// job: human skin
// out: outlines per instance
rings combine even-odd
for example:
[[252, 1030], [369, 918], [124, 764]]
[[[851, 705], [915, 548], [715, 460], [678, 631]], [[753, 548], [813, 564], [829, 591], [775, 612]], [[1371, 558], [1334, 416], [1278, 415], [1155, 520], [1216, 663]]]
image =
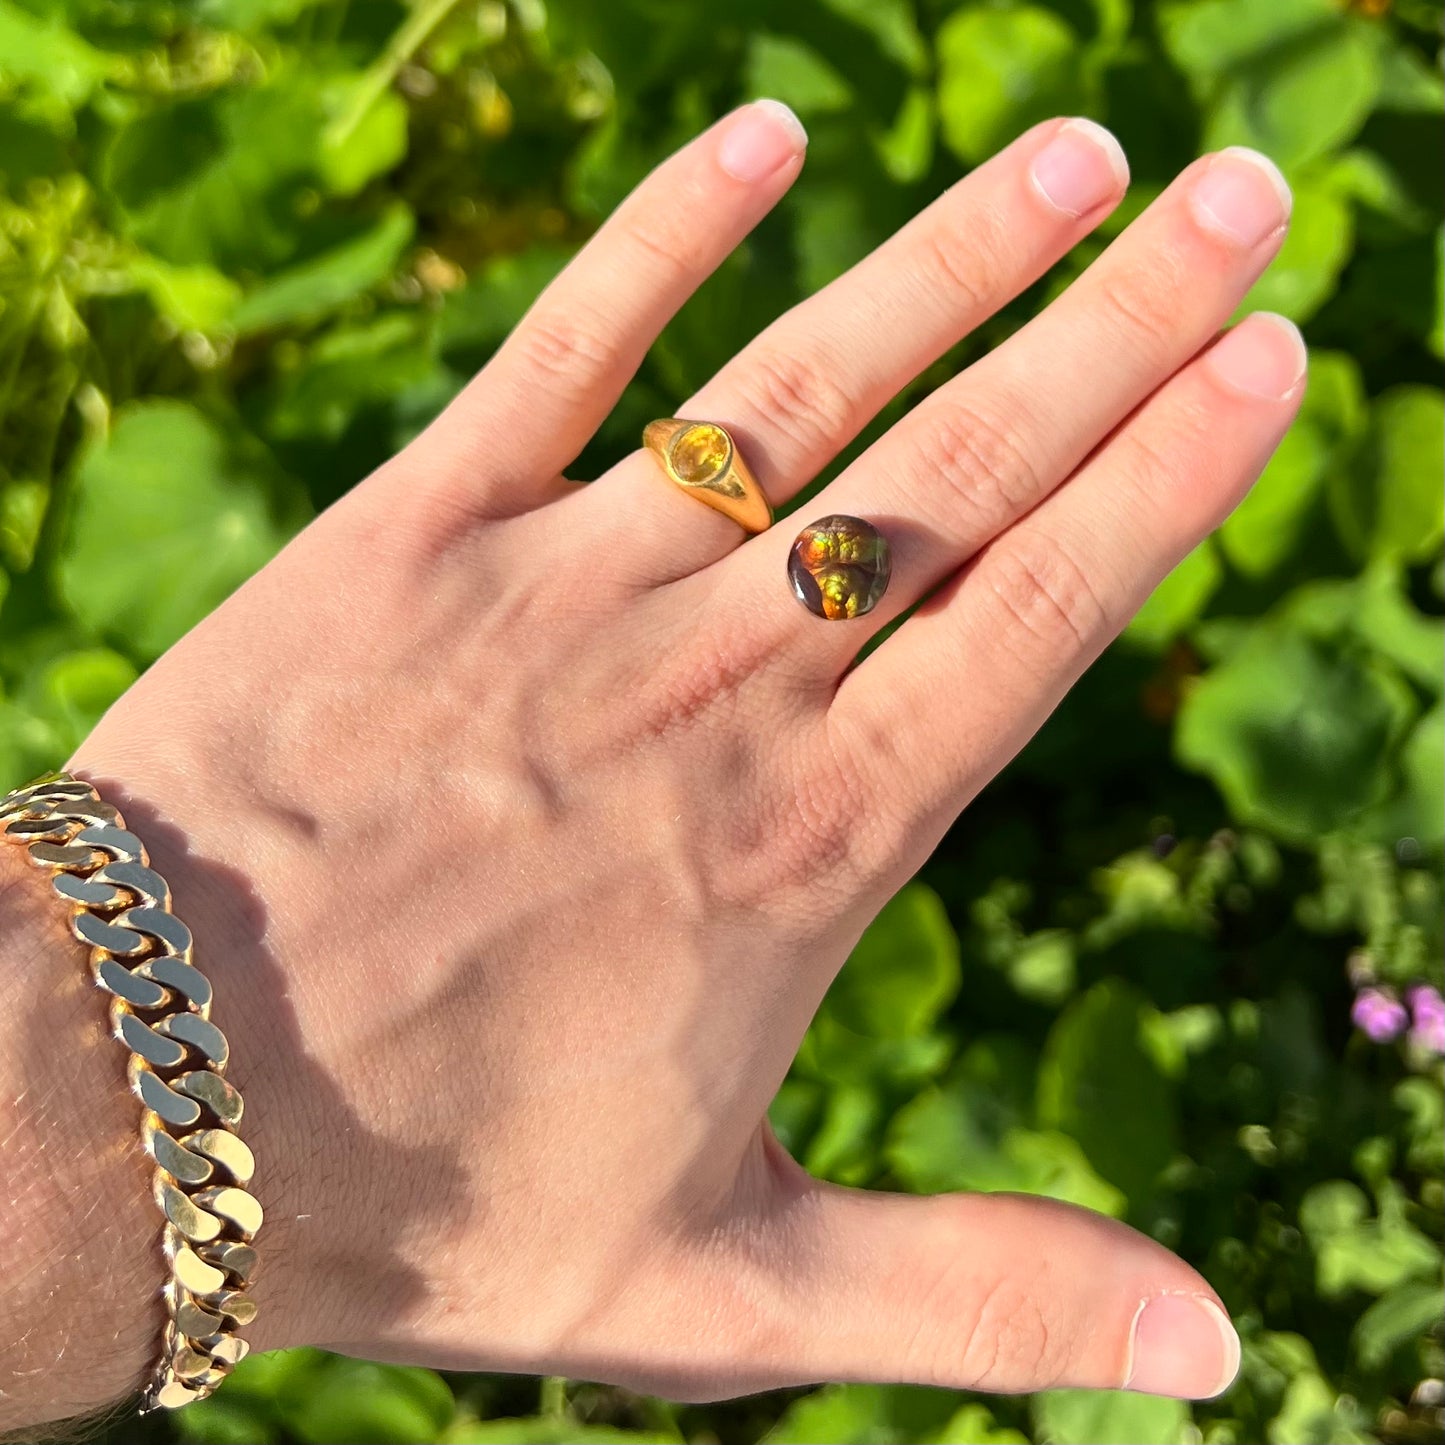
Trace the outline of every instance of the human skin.
[[[1305, 352], [1289, 323], [1259, 315], [1218, 336], [1284, 237], [1289, 192], [1262, 157], [1232, 151], [1197, 161], [1038, 318], [912, 410], [795, 517], [754, 538], [674, 488], [641, 450], [585, 487], [562, 478], [670, 315], [786, 190], [804, 163], [802, 131], [783, 108], [764, 101], [726, 117], [644, 180], [431, 429], [326, 513], [151, 668], [108, 712], [68, 765], [119, 806], [165, 876], [214, 984], [265, 1208], [253, 1346], [313, 1345], [438, 1367], [568, 1374], [694, 1400], [818, 1380], [891, 1380], [1005, 1391], [1089, 1385], [1204, 1398], [1228, 1386], [1238, 1344], [1206, 1279], [1123, 1224], [1046, 1199], [1005, 1195], [913, 1198], [845, 1189], [809, 1178], [769, 1134], [765, 1113], [818, 1002], [864, 927], [1168, 572], [1244, 495], [1293, 418], [1304, 388]], [[159, 1331], [157, 1227], [117, 1046], [58, 910], [18, 848], [0, 848], [0, 1086], [15, 1104], [0, 1149], [0, 1426], [26, 1426], [121, 1399], [144, 1378]], [[1051, 121], [974, 171], [852, 271], [775, 322], [676, 412], [728, 425], [775, 506], [787, 503], [899, 390], [1090, 231], [1122, 198], [1128, 173], [1115, 142], [1091, 123]], [[876, 611], [845, 623], [818, 620], [790, 595], [784, 562], [799, 525], [832, 512], [870, 518], [893, 542], [893, 583]], [[927, 602], [856, 668], [868, 638], [931, 592]]]

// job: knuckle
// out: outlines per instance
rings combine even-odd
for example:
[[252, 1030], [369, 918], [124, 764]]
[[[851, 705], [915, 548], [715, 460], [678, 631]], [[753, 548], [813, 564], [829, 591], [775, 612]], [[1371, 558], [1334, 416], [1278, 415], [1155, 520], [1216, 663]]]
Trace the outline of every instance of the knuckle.
[[1169, 266], [1156, 271], [1136, 270], [1124, 279], [1103, 284], [1099, 292], [1099, 301], [1111, 330], [1119, 334], [1124, 345], [1137, 349], [1141, 340], [1147, 345], [1160, 347], [1179, 334], [1182, 285]]
[[921, 241], [921, 276], [929, 289], [929, 298], [936, 302], [939, 287], [948, 298], [950, 309], [960, 308], [969, 314], [989, 310], [980, 278], [989, 274], [990, 246], [980, 244], [977, 230], [966, 229], [951, 221], [929, 229]]
[[1041, 1291], [1037, 1281], [994, 1280], [967, 1315], [967, 1336], [962, 1354], [966, 1379], [976, 1388], [1038, 1388], [1053, 1384], [1058, 1372], [1049, 1366], [1054, 1347], [1047, 1317], [1040, 1303]]
[[908, 1316], [918, 1322], [906, 1346], [914, 1376], [923, 1382], [944, 1386], [1009, 1391], [1044, 1388], [1065, 1377], [1076, 1345], [1069, 1331], [1056, 1328], [1049, 1309], [1053, 1295], [1047, 1261], [1018, 1265], [1008, 1274], [979, 1264], [975, 1226], [957, 1206], [957, 1198], [945, 1196], [932, 1202], [940, 1220], [939, 1247], [935, 1252], [936, 1266], [914, 1284], [915, 1295], [906, 1301]]
[[641, 261], [668, 290], [680, 283], [695, 282], [695, 277], [702, 264], [695, 244], [689, 244], [689, 231], [670, 226], [658, 225], [652, 220], [638, 218], [623, 227], [624, 244], [641, 253]]
[[574, 310], [540, 309], [525, 319], [514, 338], [523, 369], [532, 374], [537, 383], [566, 396], [586, 395], [599, 382], [617, 373], [625, 364], [618, 341], [598, 318]]
[[1005, 615], [1005, 621], [1034, 637], [1047, 652], [1093, 653], [1113, 633], [1112, 619], [1095, 584], [1062, 543], [1039, 533], [1027, 538], [1009, 538], [990, 550], [979, 569], [990, 587], [992, 598]]
[[976, 518], [985, 537], [1031, 508], [1039, 499], [1043, 487], [1036, 467], [1017, 429], [970, 404], [954, 402], [942, 405], [919, 441], [926, 454], [921, 459], [947, 490], [954, 505]]
[[769, 348], [747, 357], [739, 373], [752, 410], [772, 427], [788, 438], [802, 455], [810, 457], [831, 455], [845, 438], [853, 433], [856, 406], [852, 397], [816, 359]]

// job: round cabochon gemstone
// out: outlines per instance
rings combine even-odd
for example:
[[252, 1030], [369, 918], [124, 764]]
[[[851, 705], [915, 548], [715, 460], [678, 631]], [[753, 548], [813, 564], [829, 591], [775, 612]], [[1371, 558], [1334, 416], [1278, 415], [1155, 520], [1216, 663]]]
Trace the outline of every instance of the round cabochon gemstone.
[[691, 426], [677, 437], [673, 444], [671, 455], [672, 464], [678, 476], [686, 482], [697, 483], [709, 480], [721, 472], [728, 460], [730, 449], [728, 437], [721, 427], [708, 423], [700, 423]]
[[812, 613], [829, 620], [846, 620], [868, 613], [884, 595], [891, 575], [890, 547], [885, 537], [869, 523], [851, 516], [832, 515], [815, 522], [801, 532], [789, 552], [788, 573], [794, 594]]

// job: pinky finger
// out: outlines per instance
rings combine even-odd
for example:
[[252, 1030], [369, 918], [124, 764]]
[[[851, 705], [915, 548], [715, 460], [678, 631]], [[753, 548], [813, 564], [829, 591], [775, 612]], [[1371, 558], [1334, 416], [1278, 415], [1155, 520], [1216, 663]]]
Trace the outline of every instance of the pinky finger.
[[854, 754], [853, 765], [893, 795], [896, 807], [931, 844], [976, 792], [1016, 753], [1170, 570], [1243, 499], [1287, 429], [1303, 396], [1307, 355], [1297, 329], [1283, 318], [1263, 313], [1248, 318], [1175, 375], [1098, 448], [1065, 485], [997, 538], [882, 646], [844, 679], [829, 713], [840, 745]]

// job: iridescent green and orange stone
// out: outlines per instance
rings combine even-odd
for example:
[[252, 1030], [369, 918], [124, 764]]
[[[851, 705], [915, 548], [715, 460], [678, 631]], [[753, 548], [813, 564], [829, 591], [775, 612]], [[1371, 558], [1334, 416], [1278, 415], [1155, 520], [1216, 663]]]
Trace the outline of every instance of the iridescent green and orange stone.
[[871, 611], [886, 592], [891, 573], [890, 548], [886, 538], [868, 522], [847, 515], [833, 515], [819, 519], [801, 532], [789, 552], [788, 574], [795, 596], [817, 616], [830, 620], [848, 620]]

